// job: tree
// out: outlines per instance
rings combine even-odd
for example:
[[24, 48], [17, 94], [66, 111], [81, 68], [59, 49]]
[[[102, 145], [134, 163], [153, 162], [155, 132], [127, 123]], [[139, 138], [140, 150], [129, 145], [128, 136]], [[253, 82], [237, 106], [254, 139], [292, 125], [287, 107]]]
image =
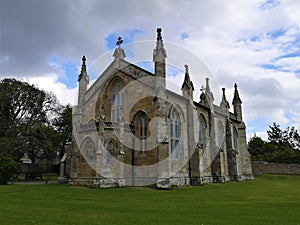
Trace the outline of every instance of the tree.
[[273, 126], [271, 126], [269, 125], [270, 130], [267, 131], [268, 136], [268, 140], [272, 143], [280, 144], [284, 143], [283, 132], [280, 128], [280, 125], [278, 125], [274, 122], [273, 121]]
[[20, 165], [12, 159], [9, 157], [0, 157], [0, 184], [7, 184], [7, 182], [15, 173], [19, 172], [20, 168]]
[[267, 131], [268, 135], [268, 142], [263, 141], [260, 137], [252, 137], [248, 143], [248, 150], [252, 155], [252, 159], [259, 160], [265, 160], [269, 162], [280, 163], [300, 163], [300, 142], [299, 135], [296, 129], [293, 127], [289, 128], [288, 126], [285, 130], [280, 129], [282, 128], [274, 122], [272, 126], [269, 126], [270, 130]]
[[[6, 146], [0, 149], [3, 156], [5, 151], [7, 156], [9, 156], [17, 161], [27, 152], [31, 152], [31, 159], [42, 158], [48, 159], [52, 155], [53, 147], [47, 135], [51, 133], [51, 122], [50, 118], [54, 117], [60, 107], [54, 95], [39, 89], [33, 85], [10, 78], [7, 78], [0, 81], [0, 138], [5, 139]], [[40, 150], [47, 154], [40, 154]], [[31, 151], [28, 149], [34, 149]]]
[[67, 105], [59, 112], [57, 117], [54, 119], [53, 124], [57, 132], [59, 146], [58, 147], [60, 158], [64, 155], [66, 143], [70, 142], [72, 139], [72, 107], [69, 105]]
[[269, 126], [270, 130], [266, 132], [268, 133], [268, 139], [271, 143], [275, 143], [281, 145], [287, 145], [296, 150], [300, 150], [300, 136], [297, 130], [293, 127], [288, 127], [284, 130], [281, 130], [279, 125], [277, 125], [274, 121], [273, 126]]
[[262, 140], [261, 137], [253, 136], [248, 143], [248, 150], [252, 157], [252, 159], [261, 159], [261, 158], [264, 153], [264, 149], [263, 147], [265, 143], [266, 142]]
[[290, 145], [293, 149], [298, 150], [300, 151], [300, 136], [297, 130], [293, 127], [288, 127], [284, 132], [284, 137], [286, 140]]
[[55, 158], [56, 156], [56, 152], [58, 147], [57, 134], [53, 127], [49, 126], [41, 125], [42, 126], [35, 127], [29, 130], [28, 130], [26, 134], [23, 134], [25, 144], [21, 145], [22, 149], [22, 152], [28, 156], [31, 159], [32, 163], [36, 163], [37, 160], [41, 162], [42, 161], [51, 163]]

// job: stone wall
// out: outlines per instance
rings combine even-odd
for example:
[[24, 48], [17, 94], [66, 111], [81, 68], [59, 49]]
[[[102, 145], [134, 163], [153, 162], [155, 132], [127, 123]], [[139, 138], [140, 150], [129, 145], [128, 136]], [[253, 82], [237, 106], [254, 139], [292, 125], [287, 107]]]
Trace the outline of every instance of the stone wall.
[[300, 175], [300, 164], [295, 164], [275, 163], [269, 163], [265, 161], [252, 161], [252, 165], [253, 175], [268, 174], [279, 174], [296, 175]]

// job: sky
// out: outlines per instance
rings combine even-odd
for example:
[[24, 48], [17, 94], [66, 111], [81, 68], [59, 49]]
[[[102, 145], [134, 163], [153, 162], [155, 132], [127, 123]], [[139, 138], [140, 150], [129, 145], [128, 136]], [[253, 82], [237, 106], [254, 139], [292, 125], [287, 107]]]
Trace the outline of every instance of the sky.
[[[125, 1], [115, 0], [106, 1], [102, 0], [0, 0], [0, 78], [13, 77], [36, 85], [40, 88], [54, 93], [62, 104], [74, 104], [77, 91], [77, 79], [80, 72], [82, 54], [86, 55], [88, 67], [97, 60], [108, 64], [113, 60], [112, 53], [119, 35], [123, 38], [127, 59], [134, 58], [134, 48], [125, 46], [146, 41], [155, 44], [157, 26], [163, 28], [163, 37], [168, 55], [167, 62], [172, 60], [173, 49], [178, 47], [190, 53], [208, 68], [219, 87], [225, 87], [227, 98], [231, 105], [234, 83], [237, 83], [241, 97], [248, 138], [255, 134], [265, 139], [268, 126], [275, 122], [283, 128], [294, 126], [299, 130], [300, 124], [300, 0], [245, 0], [241, 1], [231, 0], [188, 1], [180, 0], [129, 0]], [[177, 59], [183, 61], [173, 66], [168, 67], [167, 79], [181, 85], [183, 78], [183, 65], [189, 63], [179, 55]], [[199, 101], [200, 86], [205, 85], [198, 71], [191, 66], [190, 75], [196, 87], [194, 100]], [[148, 60], [152, 60], [152, 51], [150, 47]], [[145, 68], [150, 69], [151, 64], [145, 63]], [[96, 75], [90, 80], [96, 80]]]

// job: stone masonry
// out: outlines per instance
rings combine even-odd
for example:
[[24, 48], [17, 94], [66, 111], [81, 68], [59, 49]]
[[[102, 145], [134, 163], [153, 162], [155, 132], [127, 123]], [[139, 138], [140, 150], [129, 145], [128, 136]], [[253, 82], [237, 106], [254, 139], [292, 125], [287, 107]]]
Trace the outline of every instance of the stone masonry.
[[214, 101], [214, 96], [210, 89], [209, 79], [204, 80], [206, 86], [202, 90], [200, 101], [194, 101], [194, 87], [190, 77], [188, 65], [184, 66], [185, 76], [181, 89], [183, 93], [175, 93], [166, 89], [166, 66], [167, 52], [164, 46], [162, 35], [162, 30], [158, 27], [156, 45], [153, 52], [154, 73], [145, 70], [125, 60], [125, 52], [121, 45], [123, 41], [119, 37], [112, 62], [88, 89], [89, 77], [86, 65], [86, 56], [82, 57], [82, 68], [78, 80], [79, 84], [78, 105], [73, 108], [73, 137], [72, 150], [68, 157], [71, 163], [69, 173], [65, 175], [71, 184], [86, 184], [99, 187], [134, 186], [145, 186], [152, 185], [162, 188], [168, 188], [173, 185], [198, 185], [214, 182], [224, 182], [248, 179], [253, 179], [250, 156], [247, 151], [246, 138], [246, 129], [242, 114], [242, 104], [237, 85], [234, 85], [233, 112], [231, 112], [224, 88], [222, 90], [222, 101], [217, 105]]

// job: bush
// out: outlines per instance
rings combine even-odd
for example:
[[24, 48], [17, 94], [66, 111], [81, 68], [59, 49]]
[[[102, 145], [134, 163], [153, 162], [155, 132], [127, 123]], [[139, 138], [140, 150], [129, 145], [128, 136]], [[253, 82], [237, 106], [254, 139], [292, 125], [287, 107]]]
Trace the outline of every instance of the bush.
[[20, 171], [20, 167], [19, 163], [15, 162], [14, 160], [9, 157], [3, 157], [1, 158], [0, 159], [0, 184], [7, 184], [7, 182], [14, 174], [19, 172]]

